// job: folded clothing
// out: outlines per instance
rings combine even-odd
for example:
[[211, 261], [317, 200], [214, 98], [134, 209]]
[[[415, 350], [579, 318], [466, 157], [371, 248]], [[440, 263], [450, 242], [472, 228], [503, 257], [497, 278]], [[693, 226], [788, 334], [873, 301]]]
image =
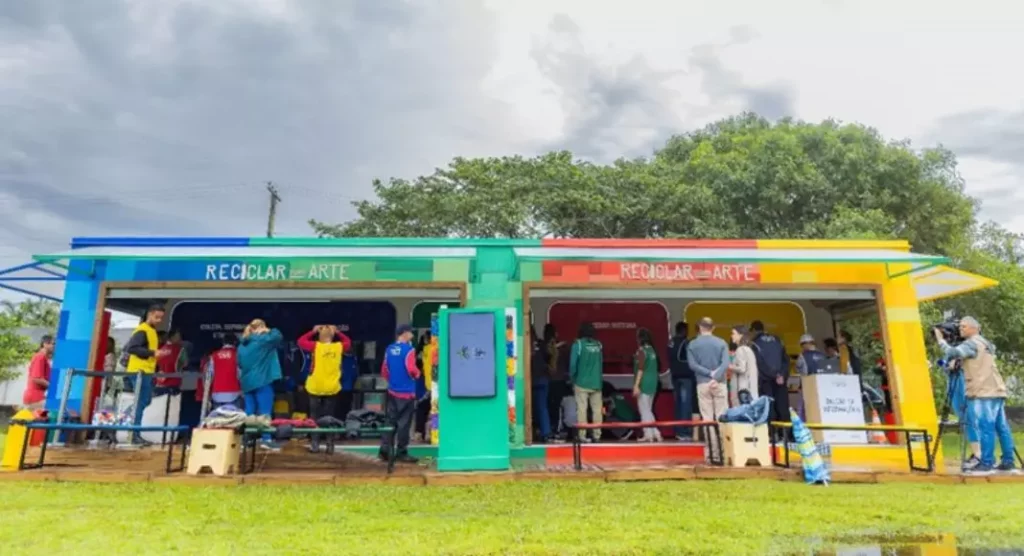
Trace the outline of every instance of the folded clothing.
[[280, 418], [271, 420], [271, 425], [275, 427], [286, 426], [290, 426], [296, 428], [315, 428], [318, 426], [316, 421], [307, 418], [303, 419], [291, 419]]
[[227, 428], [236, 429], [246, 424], [246, 414], [232, 405], [228, 404], [216, 408], [209, 413], [203, 422], [203, 428]]
[[328, 416], [321, 417], [314, 422], [314, 426], [321, 428], [346, 428], [346, 423], [338, 419], [333, 416]]

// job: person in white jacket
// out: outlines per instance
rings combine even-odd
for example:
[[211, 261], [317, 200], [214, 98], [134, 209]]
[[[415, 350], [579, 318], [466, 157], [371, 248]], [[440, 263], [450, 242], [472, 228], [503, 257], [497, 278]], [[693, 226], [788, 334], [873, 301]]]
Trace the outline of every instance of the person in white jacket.
[[[729, 367], [730, 377], [729, 389], [730, 393], [730, 407], [735, 407], [743, 403], [749, 403], [759, 397], [758, 386], [758, 372], [755, 354], [750, 346], [751, 338], [746, 326], [741, 325], [734, 327], [731, 331], [732, 342], [737, 346], [732, 362]], [[750, 397], [746, 400], [746, 395], [740, 396], [743, 391], [748, 392]]]

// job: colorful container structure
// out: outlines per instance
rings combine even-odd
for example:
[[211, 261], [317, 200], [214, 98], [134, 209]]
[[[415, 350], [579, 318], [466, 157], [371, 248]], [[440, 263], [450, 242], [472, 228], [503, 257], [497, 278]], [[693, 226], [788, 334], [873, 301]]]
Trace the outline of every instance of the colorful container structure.
[[[395, 324], [418, 319], [426, 331], [438, 307], [506, 310], [501, 327], [506, 328], [507, 422], [512, 458], [544, 458], [548, 463], [569, 462], [568, 445], [533, 446], [529, 324], [539, 332], [547, 322], [555, 325], [560, 340], [571, 342], [581, 321], [592, 321], [605, 345], [606, 379], [614, 388], [627, 390], [637, 327], [649, 327], [661, 352], [675, 322], [712, 316], [723, 330], [758, 319], [783, 340], [791, 356], [799, 353], [798, 338], [806, 332], [820, 339], [836, 336], [843, 320], [855, 315], [876, 315], [888, 365], [893, 421], [937, 431], [937, 420], [918, 305], [922, 302], [996, 285], [993, 280], [948, 268], [943, 257], [912, 253], [904, 241], [644, 240], [563, 239], [533, 240], [444, 239], [190, 238], [89, 237], [73, 239], [70, 250], [34, 256], [37, 263], [65, 268], [66, 280], [53, 369], [92, 368], [102, 359], [111, 311], [139, 314], [151, 303], [166, 303], [171, 326], [187, 327], [185, 338], [199, 345], [216, 342], [219, 334], [241, 328], [249, 318], [263, 317], [274, 327], [298, 314], [312, 321], [334, 317], [361, 346], [361, 372], [372, 377], [376, 357], [392, 338]], [[831, 446], [832, 464], [898, 468], [906, 466], [906, 446], [855, 444]], [[89, 413], [96, 393], [93, 382], [75, 378], [68, 408]], [[447, 427], [443, 404], [431, 412], [439, 425], [427, 433], [445, 439]], [[660, 418], [672, 418], [672, 395], [659, 396], [655, 410]], [[56, 409], [57, 388], [52, 388], [47, 406]], [[313, 322], [294, 322], [286, 336]], [[244, 316], [225, 309], [229, 305], [243, 308]], [[295, 310], [260, 309], [285, 304]]]

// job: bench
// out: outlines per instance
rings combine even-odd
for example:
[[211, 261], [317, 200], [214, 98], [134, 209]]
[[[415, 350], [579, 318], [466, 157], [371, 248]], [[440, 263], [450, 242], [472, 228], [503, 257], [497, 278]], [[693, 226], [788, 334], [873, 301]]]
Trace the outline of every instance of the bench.
[[[260, 437], [266, 434], [274, 435], [279, 427], [257, 427], [247, 426], [242, 428], [243, 445], [242, 461], [245, 462], [248, 453], [249, 465], [240, 470], [242, 475], [255, 471], [256, 461], [257, 444]], [[292, 436], [326, 435], [327, 453], [333, 453], [336, 446], [335, 435], [351, 433], [350, 429], [340, 427], [334, 428], [311, 428], [295, 427], [291, 429]], [[394, 427], [383, 426], [372, 428], [362, 428], [355, 432], [359, 438], [374, 437], [379, 437], [395, 431]], [[391, 438], [391, 446], [387, 469], [388, 474], [392, 474], [396, 459], [397, 434], [393, 434]]]
[[[909, 467], [911, 471], [934, 472], [934, 462], [935, 458], [930, 445], [930, 436], [927, 430], [922, 427], [891, 425], [832, 425], [816, 423], [804, 423], [809, 430], [832, 431], [896, 432], [904, 433]], [[787, 468], [791, 467], [790, 454], [790, 442], [784, 442], [784, 460], [782, 464], [778, 462], [776, 450], [777, 439], [775, 429], [792, 429], [792, 422], [769, 422], [769, 431], [771, 442], [773, 466]], [[919, 434], [923, 440], [927, 464], [923, 467], [915, 465], [912, 442], [913, 434]]]
[[[704, 431], [704, 443], [708, 451], [710, 462], [714, 465], [720, 466], [724, 464], [724, 458], [719, 427], [718, 423], [714, 421], [688, 420], [673, 420], [671, 421], [634, 422], [604, 422], [600, 424], [588, 423], [575, 425], [569, 428], [570, 437], [572, 441], [573, 463], [576, 471], [582, 470], [582, 443], [579, 432], [586, 430], [599, 430], [624, 428], [631, 429], [638, 429], [656, 427], [695, 427]], [[716, 440], [715, 444], [710, 441], [712, 432]]]
[[[124, 425], [98, 425], [74, 423], [54, 423], [43, 421], [12, 420], [12, 424], [24, 426], [28, 430], [61, 431], [133, 432], [163, 432], [172, 434], [171, 442], [166, 444], [167, 448], [167, 457], [165, 467], [167, 473], [183, 471], [185, 466], [186, 447], [182, 447], [179, 467], [172, 469], [175, 436], [190, 429], [186, 426], [146, 426]], [[18, 466], [18, 470], [43, 468], [45, 464], [45, 457], [50, 435], [46, 434], [41, 445], [39, 458], [36, 464], [24, 464], [30, 435], [26, 433]]]

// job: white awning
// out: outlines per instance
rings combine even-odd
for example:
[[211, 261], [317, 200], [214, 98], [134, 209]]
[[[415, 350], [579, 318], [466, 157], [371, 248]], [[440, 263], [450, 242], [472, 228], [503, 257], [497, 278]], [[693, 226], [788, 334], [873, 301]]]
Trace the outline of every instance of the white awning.
[[434, 259], [475, 257], [477, 249], [470, 247], [432, 248], [412, 247], [263, 247], [240, 246], [236, 247], [164, 247], [156, 246], [134, 247], [105, 247], [88, 247], [50, 254], [33, 256], [37, 261], [51, 261], [85, 259], [214, 260], [231, 260], [235, 259], [252, 260], [271, 259], [276, 260], [299, 259], [367, 259], [402, 258]]
[[886, 249], [775, 249], [689, 248], [645, 249], [543, 247], [515, 248], [516, 255], [524, 259], [547, 260], [575, 260], [618, 261], [622, 260], [651, 261], [715, 262], [784, 263], [910, 263], [922, 266], [939, 264], [947, 261], [945, 257], [918, 254]]
[[913, 283], [919, 302], [930, 301], [967, 293], [996, 286], [998, 285], [998, 281], [979, 275], [945, 266], [939, 266], [916, 273], [911, 274]]

